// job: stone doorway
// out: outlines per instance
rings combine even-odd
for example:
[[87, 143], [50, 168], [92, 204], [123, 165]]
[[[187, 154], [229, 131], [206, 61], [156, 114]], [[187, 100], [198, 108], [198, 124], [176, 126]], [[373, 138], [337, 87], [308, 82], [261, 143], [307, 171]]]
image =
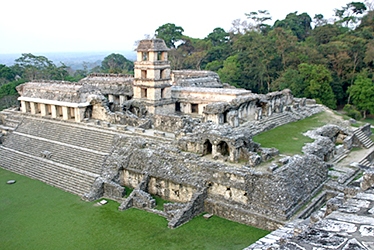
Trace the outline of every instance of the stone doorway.
[[206, 140], [203, 146], [203, 155], [213, 154], [212, 153], [212, 142], [211, 144], [209, 140]]
[[230, 149], [227, 143], [223, 141], [221, 141], [217, 146], [217, 152], [221, 154], [223, 156], [229, 156], [230, 154]]

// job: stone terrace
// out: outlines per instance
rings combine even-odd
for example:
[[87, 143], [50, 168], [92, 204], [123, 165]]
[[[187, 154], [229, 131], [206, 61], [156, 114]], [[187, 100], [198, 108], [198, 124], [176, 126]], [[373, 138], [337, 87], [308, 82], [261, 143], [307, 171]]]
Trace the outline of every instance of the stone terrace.
[[116, 133], [111, 133], [102, 129], [78, 126], [77, 125], [64, 122], [35, 118], [25, 116], [14, 132], [8, 135], [8, 137], [0, 148], [0, 167], [21, 174], [40, 180], [48, 184], [78, 195], [83, 195], [89, 191], [94, 181], [100, 175], [102, 164], [110, 151], [113, 139]]

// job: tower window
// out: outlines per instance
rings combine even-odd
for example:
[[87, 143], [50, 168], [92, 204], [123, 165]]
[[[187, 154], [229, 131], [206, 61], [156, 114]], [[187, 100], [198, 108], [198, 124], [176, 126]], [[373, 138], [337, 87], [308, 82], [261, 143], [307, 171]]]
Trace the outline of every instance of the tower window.
[[143, 52], [142, 55], [142, 60], [144, 61], [148, 61], [149, 55], [148, 57], [148, 52]]
[[147, 70], [142, 70], [141, 73], [141, 78], [143, 79], [147, 79]]
[[163, 70], [160, 70], [160, 77], [161, 79], [165, 79], [166, 78], [165, 75], [165, 69], [161, 69]]
[[147, 98], [147, 89], [146, 88], [142, 88], [141, 91], [141, 98]]

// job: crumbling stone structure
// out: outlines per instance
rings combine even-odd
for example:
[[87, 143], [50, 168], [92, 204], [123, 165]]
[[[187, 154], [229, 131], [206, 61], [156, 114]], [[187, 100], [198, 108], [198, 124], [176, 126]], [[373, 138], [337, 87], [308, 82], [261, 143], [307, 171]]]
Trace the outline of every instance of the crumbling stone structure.
[[[202, 212], [208, 212], [236, 221], [271, 230], [281, 227], [304, 205], [321, 190], [327, 179], [329, 165], [324, 162], [335, 154], [335, 141], [348, 141], [349, 133], [331, 128], [331, 132], [321, 132], [318, 139], [323, 146], [316, 144], [307, 145], [302, 156], [284, 157], [278, 162], [265, 167], [261, 164], [279, 156], [279, 149], [265, 148], [251, 139], [254, 135], [284, 124], [302, 119], [322, 111], [324, 107], [310, 100], [294, 98], [289, 90], [260, 95], [247, 90], [234, 88], [221, 83], [217, 74], [212, 72], [187, 70], [171, 72], [167, 55], [168, 49], [162, 39], [140, 40], [134, 70], [135, 76], [111, 74], [92, 74], [78, 83], [33, 81], [19, 86], [21, 110], [3, 116], [7, 118], [13, 115], [19, 119], [0, 149], [0, 156], [5, 159], [1, 166], [46, 182], [82, 196], [85, 200], [95, 200], [104, 197], [119, 201], [121, 211], [134, 207], [159, 214], [169, 220], [169, 227], [176, 228]], [[154, 195], [176, 203], [164, 205], [164, 211], [156, 210]], [[50, 173], [69, 185], [63, 185], [42, 173]], [[61, 151], [80, 156], [69, 160]], [[20, 167], [11, 160], [18, 158], [23, 162]], [[135, 190], [130, 194], [126, 194], [125, 186]], [[76, 187], [77, 177], [80, 185]]]

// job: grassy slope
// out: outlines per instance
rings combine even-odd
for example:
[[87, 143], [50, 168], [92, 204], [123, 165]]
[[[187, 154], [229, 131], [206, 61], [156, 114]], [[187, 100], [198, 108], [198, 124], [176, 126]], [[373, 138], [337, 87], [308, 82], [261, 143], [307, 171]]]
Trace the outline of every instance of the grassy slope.
[[258, 135], [253, 138], [254, 141], [260, 143], [262, 147], [274, 147], [280, 150], [280, 153], [290, 155], [296, 154], [300, 154], [301, 150], [305, 143], [312, 142], [313, 140], [303, 135], [302, 134], [309, 130], [322, 126], [328, 123], [329, 116], [326, 112], [322, 112], [311, 117], [295, 122], [284, 125]]
[[[15, 174], [0, 168], [0, 249], [7, 249], [241, 249], [267, 234], [267, 231], [262, 230], [226, 220], [215, 216], [208, 220], [203, 219], [201, 215], [179, 228], [172, 230], [167, 227], [167, 220], [159, 216], [135, 209], [131, 209], [123, 212], [118, 211], [118, 203], [111, 201], [106, 205], [99, 207], [93, 207], [94, 202], [83, 202], [79, 197], [47, 185], [39, 181]], [[11, 179], [17, 180], [17, 184], [9, 185], [5, 182]]]

